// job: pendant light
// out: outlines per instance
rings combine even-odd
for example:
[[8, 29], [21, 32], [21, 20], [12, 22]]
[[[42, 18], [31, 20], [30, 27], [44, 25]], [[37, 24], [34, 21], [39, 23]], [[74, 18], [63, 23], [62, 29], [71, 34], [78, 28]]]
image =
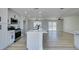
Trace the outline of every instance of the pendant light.
[[62, 16], [64, 8], [60, 8], [60, 17], [58, 17], [58, 21], [59, 20], [63, 21], [63, 14]]

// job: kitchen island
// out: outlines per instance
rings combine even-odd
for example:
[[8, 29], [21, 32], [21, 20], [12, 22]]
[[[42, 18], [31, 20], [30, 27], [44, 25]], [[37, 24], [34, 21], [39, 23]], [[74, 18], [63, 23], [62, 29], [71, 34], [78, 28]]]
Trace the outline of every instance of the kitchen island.
[[46, 31], [42, 30], [31, 30], [26, 33], [27, 35], [27, 41], [26, 39], [27, 43], [26, 46], [28, 50], [43, 50], [43, 37], [44, 33], [48, 33]]

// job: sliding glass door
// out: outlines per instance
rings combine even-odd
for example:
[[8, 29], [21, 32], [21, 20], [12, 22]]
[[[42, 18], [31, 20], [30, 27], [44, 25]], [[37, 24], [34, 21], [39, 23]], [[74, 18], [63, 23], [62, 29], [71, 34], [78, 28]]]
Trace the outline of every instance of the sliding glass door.
[[51, 31], [56, 31], [57, 29], [57, 23], [55, 22], [48, 22], [48, 30]]

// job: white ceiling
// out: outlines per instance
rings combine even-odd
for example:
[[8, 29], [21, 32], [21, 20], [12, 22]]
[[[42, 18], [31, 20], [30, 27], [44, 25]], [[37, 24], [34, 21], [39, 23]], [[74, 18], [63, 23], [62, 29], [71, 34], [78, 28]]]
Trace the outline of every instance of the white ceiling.
[[41, 8], [37, 9], [33, 8], [10, 8], [15, 11], [19, 14], [23, 16], [29, 17], [32, 18], [36, 17], [43, 18], [47, 18], [58, 17], [62, 16], [65, 17], [70, 16], [74, 16], [79, 15], [79, 8], [65, 8], [62, 10], [59, 8]]

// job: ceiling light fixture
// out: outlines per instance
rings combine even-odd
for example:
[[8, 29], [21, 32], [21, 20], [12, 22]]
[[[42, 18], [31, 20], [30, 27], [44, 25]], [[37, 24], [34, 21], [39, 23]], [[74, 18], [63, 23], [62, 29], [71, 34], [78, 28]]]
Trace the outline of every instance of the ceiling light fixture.
[[27, 14], [27, 11], [25, 11], [25, 14]]
[[58, 20], [63, 20], [62, 13], [64, 11], [61, 11], [65, 8], [60, 8], [61, 12], [60, 10], [60, 17], [58, 17]]
[[65, 8], [60, 8], [62, 10]]
[[38, 10], [40, 8], [35, 8], [33, 9]]

